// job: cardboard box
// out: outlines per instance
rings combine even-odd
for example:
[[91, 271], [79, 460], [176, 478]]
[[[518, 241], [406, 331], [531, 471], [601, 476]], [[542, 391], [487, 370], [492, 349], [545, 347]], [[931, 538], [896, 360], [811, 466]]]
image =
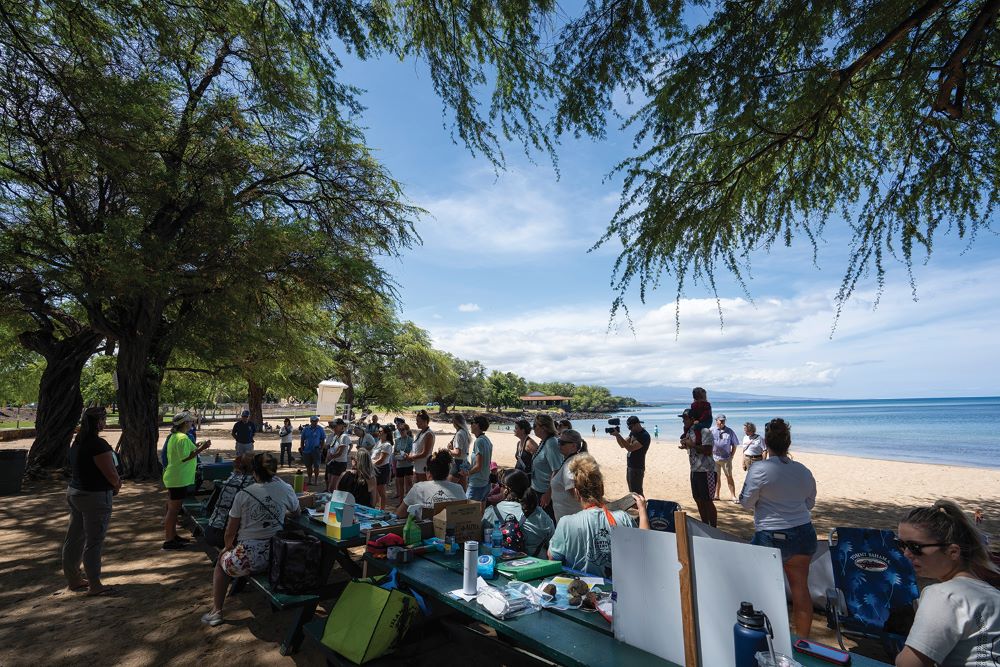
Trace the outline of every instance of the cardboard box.
[[305, 492], [297, 494], [299, 502], [300, 511], [304, 511], [315, 507], [316, 495], [311, 492]]
[[482, 505], [479, 501], [460, 500], [436, 504], [433, 509], [433, 523], [435, 536], [444, 540], [447, 528], [454, 528], [456, 541], [460, 544], [466, 541], [481, 541], [483, 534], [481, 521], [483, 513]]

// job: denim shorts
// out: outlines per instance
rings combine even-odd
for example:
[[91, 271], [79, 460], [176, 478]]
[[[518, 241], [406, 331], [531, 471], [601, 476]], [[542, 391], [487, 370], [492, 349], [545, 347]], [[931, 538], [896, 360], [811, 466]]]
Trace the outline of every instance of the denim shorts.
[[763, 530], [755, 532], [750, 544], [767, 547], [778, 548], [781, 552], [783, 562], [788, 561], [792, 556], [801, 555], [811, 556], [817, 550], [817, 535], [812, 522], [787, 529], [775, 530]]
[[489, 485], [478, 487], [473, 487], [470, 485], [466, 492], [467, 499], [474, 500], [483, 501], [488, 494], [490, 487]]

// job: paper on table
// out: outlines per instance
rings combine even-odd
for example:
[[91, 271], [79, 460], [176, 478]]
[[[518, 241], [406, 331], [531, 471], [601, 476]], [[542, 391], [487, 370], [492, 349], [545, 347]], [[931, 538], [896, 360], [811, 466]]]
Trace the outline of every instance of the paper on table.
[[457, 589], [450, 592], [449, 595], [455, 598], [465, 600], [463, 601], [469, 602], [473, 601], [477, 597], [478, 593], [469, 594], [465, 594], [462, 589]]

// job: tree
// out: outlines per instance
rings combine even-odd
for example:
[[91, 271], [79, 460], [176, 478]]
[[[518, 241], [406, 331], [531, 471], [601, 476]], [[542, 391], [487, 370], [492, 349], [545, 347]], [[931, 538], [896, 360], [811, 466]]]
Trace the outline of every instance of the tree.
[[748, 279], [750, 255], [805, 235], [813, 245], [833, 216], [842, 216], [854, 236], [851, 254], [838, 297], [841, 306], [871, 268], [882, 288], [887, 257], [897, 257], [909, 268], [917, 250], [930, 254], [935, 235], [945, 229], [971, 239], [989, 226], [1000, 197], [1000, 115], [1000, 35], [996, 0], [813, 3], [800, 1], [715, 3], [692, 17], [693, 2], [631, 3], [618, 0], [589, 0], [582, 15], [570, 21], [560, 35], [555, 67], [566, 74], [556, 120], [557, 129], [601, 135], [615, 90], [632, 91], [646, 99], [628, 122], [635, 129], [638, 152], [618, 165], [625, 178], [621, 204], [600, 243], [617, 239], [625, 246], [615, 265], [616, 308], [623, 306], [626, 290], [637, 281], [641, 298], [658, 285], [664, 272], [676, 276], [679, 294], [689, 276], [713, 284], [716, 269], [726, 269], [740, 281]]
[[350, 260], [341, 260], [340, 250], [363, 246], [367, 262], [379, 254], [391, 254], [412, 241], [412, 223], [417, 211], [401, 201], [400, 189], [369, 154], [357, 129], [340, 112], [357, 112], [351, 91], [337, 81], [334, 62], [317, 39], [304, 38], [300, 16], [279, 3], [230, 1], [208, 5], [76, 3], [70, 8], [54, 2], [0, 6], [0, 149], [1, 232], [20, 257], [37, 262], [44, 283], [56, 285], [80, 304], [97, 336], [116, 339], [122, 425], [122, 460], [128, 475], [147, 476], [158, 470], [155, 449], [159, 391], [167, 361], [182, 336], [186, 319], [205, 300], [224, 298], [227, 291], [283, 273], [325, 290], [352, 279]]
[[511, 372], [503, 372], [495, 370], [486, 378], [486, 408], [495, 407], [499, 412], [503, 407], [518, 408], [522, 405], [520, 396], [526, 394], [527, 384], [525, 379]]

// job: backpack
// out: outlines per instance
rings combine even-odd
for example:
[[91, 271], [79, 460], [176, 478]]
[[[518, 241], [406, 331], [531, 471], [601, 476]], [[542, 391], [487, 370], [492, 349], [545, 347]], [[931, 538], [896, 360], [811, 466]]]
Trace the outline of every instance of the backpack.
[[514, 551], [524, 552], [525, 548], [525, 543], [523, 531], [520, 522], [514, 515], [510, 514], [504, 519], [500, 514], [496, 505], [492, 505], [493, 509], [497, 517], [501, 522], [500, 528], [502, 537], [501, 545], [505, 548]]
[[302, 531], [280, 530], [270, 540], [270, 554], [268, 568], [268, 578], [270, 586], [274, 592], [291, 595], [299, 595], [309, 593], [321, 585], [322, 544], [319, 539]]

